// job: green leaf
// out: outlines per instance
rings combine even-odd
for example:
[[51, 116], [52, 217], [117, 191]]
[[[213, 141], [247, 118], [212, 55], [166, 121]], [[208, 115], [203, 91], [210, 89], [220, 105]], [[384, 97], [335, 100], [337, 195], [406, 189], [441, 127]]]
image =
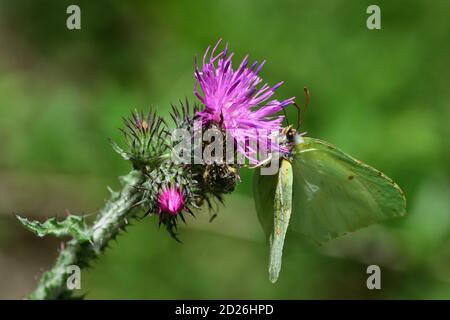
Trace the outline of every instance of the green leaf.
[[403, 192], [396, 183], [379, 171], [346, 154], [327, 142], [305, 137], [293, 148], [294, 158], [292, 163], [294, 175], [293, 182], [293, 196], [291, 229], [312, 238], [319, 243], [325, 242], [347, 233], [388, 219], [405, 215], [406, 211], [406, 200]]
[[109, 141], [114, 151], [120, 155], [123, 159], [128, 161], [129, 160], [131, 159], [130, 155], [124, 150], [120, 147], [119, 147], [117, 143], [116, 143], [110, 139]]
[[87, 227], [84, 217], [80, 216], [70, 215], [62, 221], [58, 221], [54, 218], [50, 218], [43, 223], [36, 221], [31, 221], [25, 218], [18, 216], [16, 216], [19, 221], [28, 229], [40, 237], [43, 237], [47, 235], [52, 235], [58, 237], [72, 236], [72, 237], [77, 239], [82, 242], [90, 241], [91, 235]]

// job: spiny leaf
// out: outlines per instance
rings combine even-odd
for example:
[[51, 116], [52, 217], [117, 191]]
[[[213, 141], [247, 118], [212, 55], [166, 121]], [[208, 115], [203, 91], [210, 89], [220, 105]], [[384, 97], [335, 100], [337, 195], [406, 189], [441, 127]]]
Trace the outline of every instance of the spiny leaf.
[[117, 145], [118, 144], [111, 140], [109, 140], [110, 143], [114, 151], [118, 153], [122, 158], [126, 160], [130, 160], [130, 155], [125, 151]]
[[81, 242], [91, 241], [91, 235], [87, 227], [84, 217], [80, 216], [70, 215], [62, 221], [57, 221], [56, 218], [51, 218], [42, 223], [37, 221], [31, 221], [25, 218], [18, 216], [16, 216], [19, 221], [29, 230], [36, 234], [37, 236], [42, 237], [48, 235], [52, 235], [58, 237], [71, 236], [77, 239]]

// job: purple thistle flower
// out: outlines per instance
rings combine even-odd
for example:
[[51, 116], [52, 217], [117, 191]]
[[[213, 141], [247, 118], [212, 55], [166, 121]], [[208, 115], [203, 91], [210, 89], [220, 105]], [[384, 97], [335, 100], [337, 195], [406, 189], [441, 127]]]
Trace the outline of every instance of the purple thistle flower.
[[[208, 59], [209, 46], [205, 52], [200, 70], [195, 60], [195, 73], [196, 83], [194, 89], [194, 93], [203, 104], [205, 108], [197, 114], [203, 124], [213, 122], [218, 124], [230, 134], [238, 142], [246, 141], [250, 138], [255, 139], [260, 147], [265, 142], [272, 152], [281, 150], [279, 146], [267, 136], [272, 133], [280, 131], [284, 116], [275, 116], [275, 114], [290, 104], [294, 102], [294, 97], [280, 102], [274, 99], [267, 102], [278, 88], [284, 83], [280, 82], [271, 88], [267, 83], [257, 89], [262, 80], [258, 75], [266, 61], [259, 64], [256, 60], [252, 65], [248, 67], [248, 56], [246, 56], [237, 69], [233, 71], [232, 64], [233, 53], [228, 55], [228, 43], [223, 51], [215, 55], [217, 48], [222, 40], [219, 40], [213, 49]], [[249, 156], [249, 152], [255, 151], [250, 146], [246, 148], [238, 143], [238, 151], [251, 160], [256, 161], [253, 157]], [[200, 85], [203, 96], [198, 92], [198, 85]]]
[[159, 194], [158, 198], [159, 208], [160, 213], [168, 213], [172, 215], [177, 215], [181, 210], [185, 208], [185, 202], [184, 195], [180, 188], [176, 187], [163, 188], [163, 189]]

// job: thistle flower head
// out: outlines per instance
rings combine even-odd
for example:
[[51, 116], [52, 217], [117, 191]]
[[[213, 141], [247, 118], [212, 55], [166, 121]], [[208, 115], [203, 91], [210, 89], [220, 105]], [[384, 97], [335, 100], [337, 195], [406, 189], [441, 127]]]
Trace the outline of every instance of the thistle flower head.
[[[283, 81], [272, 87], [267, 84], [259, 86], [262, 80], [258, 75], [266, 61], [260, 64], [256, 61], [249, 66], [249, 60], [247, 55], [237, 69], [233, 70], [232, 63], [233, 53], [228, 54], [228, 44], [221, 53], [216, 54], [217, 47], [220, 43], [219, 39], [208, 58], [209, 46], [204, 55], [201, 69], [195, 61], [195, 73], [196, 83], [194, 89], [195, 94], [205, 107], [202, 111], [198, 112], [197, 116], [205, 123], [213, 122], [218, 124], [238, 141], [244, 141], [249, 138], [255, 139], [259, 144], [267, 142], [267, 136], [274, 132], [280, 132], [283, 117], [274, 115], [294, 101], [293, 97], [280, 102], [274, 99], [270, 100], [276, 89], [280, 87]], [[248, 149], [238, 145], [238, 150], [248, 157]], [[271, 151], [277, 151], [280, 147], [270, 140]], [[200, 85], [202, 94], [197, 90]], [[261, 135], [265, 133], [264, 141]]]
[[176, 187], [166, 187], [159, 193], [158, 200], [159, 207], [160, 213], [167, 213], [173, 215], [177, 215], [185, 206], [185, 200], [184, 195], [180, 188]]
[[169, 147], [167, 142], [168, 138], [168, 133], [165, 122], [162, 118], [157, 116], [155, 112], [150, 111], [146, 114], [143, 112], [134, 111], [130, 118], [123, 118], [125, 127], [121, 130], [124, 135], [127, 147], [126, 149], [122, 149], [116, 144], [111, 142], [114, 149], [124, 158], [131, 161], [135, 169], [152, 169], [160, 164], [162, 156]]

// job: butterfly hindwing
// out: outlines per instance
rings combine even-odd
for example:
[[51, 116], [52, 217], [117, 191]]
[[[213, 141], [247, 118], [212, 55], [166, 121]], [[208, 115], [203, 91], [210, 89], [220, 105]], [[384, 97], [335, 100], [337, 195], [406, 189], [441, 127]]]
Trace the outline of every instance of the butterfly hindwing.
[[266, 237], [268, 240], [272, 232], [274, 216], [274, 201], [277, 182], [278, 178], [278, 174], [274, 175], [261, 175], [261, 171], [259, 169], [254, 171], [253, 191], [254, 197], [254, 201], [258, 219], [262, 227]]
[[404, 216], [406, 209], [406, 201], [402, 190], [389, 178], [379, 171], [346, 154], [327, 142], [316, 139], [304, 137], [293, 149], [293, 196], [291, 229], [312, 238], [319, 243], [327, 241], [344, 234], [390, 218]]

